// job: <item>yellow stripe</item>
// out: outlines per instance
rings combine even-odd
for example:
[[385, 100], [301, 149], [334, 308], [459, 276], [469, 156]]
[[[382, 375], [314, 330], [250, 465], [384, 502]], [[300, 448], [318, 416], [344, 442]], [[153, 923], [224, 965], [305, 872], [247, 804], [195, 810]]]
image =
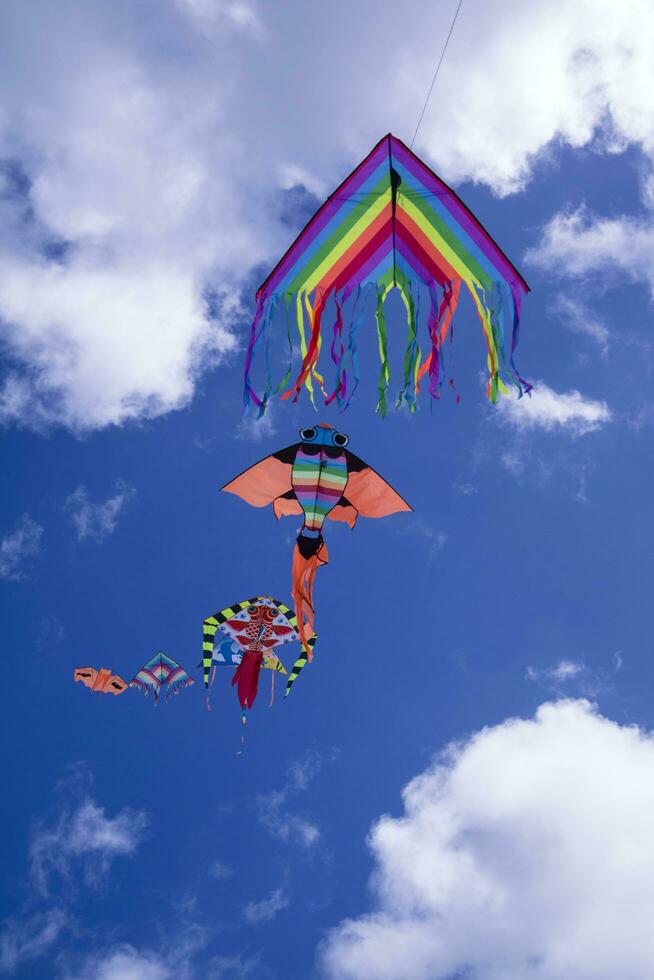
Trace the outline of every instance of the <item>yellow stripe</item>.
[[442, 254], [450, 265], [460, 276], [465, 283], [473, 299], [491, 350], [492, 364], [489, 368], [490, 373], [495, 373], [498, 368], [498, 359], [489, 316], [480, 299], [477, 290], [483, 294], [484, 288], [481, 282], [462, 261], [419, 209], [407, 198], [403, 196], [402, 201], [402, 207], [406, 212]]
[[387, 205], [391, 199], [391, 192], [390, 187], [387, 192], [374, 199], [370, 207], [366, 210], [343, 238], [338, 241], [309, 279], [302, 284], [301, 288], [308, 293], [312, 292], [325, 275], [338, 261], [347, 250], [376, 218]]

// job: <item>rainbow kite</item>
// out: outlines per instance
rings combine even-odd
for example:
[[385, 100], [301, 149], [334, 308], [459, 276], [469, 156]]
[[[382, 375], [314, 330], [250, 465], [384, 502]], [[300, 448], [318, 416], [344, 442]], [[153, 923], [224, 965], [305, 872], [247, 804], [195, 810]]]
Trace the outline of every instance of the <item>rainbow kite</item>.
[[[390, 289], [398, 288], [407, 311], [408, 333], [398, 405], [404, 400], [413, 412], [423, 376], [428, 375], [430, 394], [437, 399], [442, 381], [444, 348], [463, 283], [470, 292], [481, 320], [487, 348], [488, 375], [487, 396], [494, 403], [507, 382], [516, 386], [521, 394], [532, 387], [519, 376], [512, 359], [518, 339], [522, 294], [530, 291], [524, 279], [458, 196], [397, 138], [388, 133], [319, 209], [257, 292], [257, 308], [246, 357], [244, 395], [246, 409], [253, 403], [262, 416], [272, 395], [295, 401], [304, 385], [314, 402], [314, 381], [320, 388], [327, 402], [347, 407], [359, 384], [358, 334], [373, 296], [381, 366], [378, 384], [377, 412], [385, 415], [390, 376], [384, 303]], [[270, 345], [273, 325], [285, 320], [290, 352], [290, 364], [280, 384], [273, 386]], [[330, 392], [317, 368], [329, 316], [332, 327], [329, 349], [335, 370], [335, 384]], [[264, 348], [266, 380], [263, 394], [256, 393], [251, 378], [255, 355]], [[292, 324], [297, 327], [302, 363], [298, 376], [290, 383], [293, 366]], [[429, 345], [424, 357], [418, 337], [421, 324], [427, 323]], [[505, 331], [511, 330], [510, 352], [505, 349]]]

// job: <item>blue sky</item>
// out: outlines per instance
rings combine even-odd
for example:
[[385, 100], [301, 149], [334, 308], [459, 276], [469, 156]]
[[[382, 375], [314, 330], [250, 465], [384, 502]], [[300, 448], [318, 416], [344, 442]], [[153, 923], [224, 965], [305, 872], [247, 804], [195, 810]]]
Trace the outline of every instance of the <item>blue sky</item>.
[[[408, 2], [403, 38], [372, 2], [332, 7], [207, 0], [130, 3], [43, 3], [28, 16], [20, 3], [4, 4], [0, 21], [0, 304], [3, 491], [0, 501], [0, 594], [5, 681], [2, 692], [3, 773], [0, 975], [71, 980], [155, 980], [246, 977], [429, 978], [433, 980], [649, 980], [653, 958], [654, 804], [651, 627], [654, 221], [651, 49], [654, 19], [645, 2], [624, 11], [584, 1], [514, 5], [466, 1], [415, 148], [461, 195], [530, 281], [517, 364], [536, 385], [532, 398], [489, 406], [483, 398], [483, 338], [470, 301], [462, 300], [456, 323], [455, 360], [459, 405], [449, 394], [415, 414], [374, 415], [377, 363], [371, 323], [363, 342], [361, 394], [344, 415], [282, 404], [257, 425], [241, 417], [242, 364], [256, 286], [321, 200], [388, 129], [409, 140], [454, 6]], [[211, 714], [205, 710], [198, 664], [204, 616], [259, 591], [290, 599], [290, 560], [297, 523], [218, 492], [220, 486], [317, 419], [330, 422], [413, 506], [415, 513], [327, 529], [331, 563], [316, 578], [318, 652], [289, 697], [268, 709], [265, 684], [250, 717], [245, 755], [236, 759], [241, 715], [227, 675], [217, 677]], [[75, 666], [108, 666], [127, 679], [160, 648], [193, 672], [197, 683], [157, 709], [137, 691], [101, 699], [71, 681]], [[400, 302], [388, 300], [395, 365], [405, 336]], [[387, 84], [371, 83], [380, 50], [388, 51]]]

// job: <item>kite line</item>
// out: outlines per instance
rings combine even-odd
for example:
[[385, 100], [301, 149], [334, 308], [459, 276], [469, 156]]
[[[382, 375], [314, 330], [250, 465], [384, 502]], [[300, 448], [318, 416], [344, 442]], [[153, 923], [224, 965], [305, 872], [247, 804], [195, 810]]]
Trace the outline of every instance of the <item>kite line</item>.
[[462, 5], [463, 0], [459, 0], [459, 2], [446, 39], [424, 103], [410, 145], [410, 149], [412, 149], [434, 87], [436, 79], [443, 61], [457, 19]]

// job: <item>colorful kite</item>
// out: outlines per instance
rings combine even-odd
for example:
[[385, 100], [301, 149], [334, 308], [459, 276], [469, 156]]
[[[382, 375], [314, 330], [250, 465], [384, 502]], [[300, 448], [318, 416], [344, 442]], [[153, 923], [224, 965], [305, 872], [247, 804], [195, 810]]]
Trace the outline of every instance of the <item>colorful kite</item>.
[[[236, 685], [241, 709], [251, 708], [257, 695], [260, 669], [271, 670], [271, 704], [273, 699], [275, 673], [288, 674], [282, 662], [273, 650], [280, 645], [299, 640], [297, 619], [295, 613], [283, 603], [269, 596], [258, 596], [236, 603], [205, 619], [203, 626], [203, 670], [205, 686], [209, 692], [214, 680], [216, 666], [236, 667], [231, 685]], [[306, 659], [301, 657], [296, 663], [287, 683], [286, 696]], [[225, 635], [217, 647], [215, 640], [217, 630]], [[311, 649], [315, 643], [315, 635], [308, 641]], [[209, 697], [207, 693], [207, 705], [209, 708]]]
[[147, 696], [151, 691], [154, 696], [154, 702], [156, 706], [162, 687], [164, 691], [164, 697], [166, 701], [171, 693], [178, 694], [183, 687], [193, 684], [194, 681], [179, 664], [162, 652], [160, 652], [144, 665], [130, 682], [130, 686], [140, 688]]
[[353, 528], [359, 515], [366, 517], [380, 517], [413, 509], [369, 465], [346, 449], [348, 437], [323, 424], [300, 429], [301, 441], [263, 459], [222, 488], [256, 507], [272, 504], [275, 517], [304, 514], [304, 522], [298, 536], [294, 552], [292, 572], [292, 594], [298, 618], [297, 630], [308, 658], [313, 658], [308, 639], [314, 631], [313, 585], [317, 568], [329, 560], [321, 529], [325, 519], [344, 522]]
[[94, 692], [101, 693], [110, 693], [116, 695], [120, 695], [127, 689], [128, 685], [120, 676], [113, 674], [110, 669], [100, 668], [99, 670], [89, 667], [87, 668], [78, 668], [74, 670], [74, 682], [80, 681]]
[[[493, 403], [508, 381], [522, 393], [532, 388], [517, 372], [513, 357], [518, 340], [522, 295], [530, 290], [522, 276], [458, 196], [396, 137], [388, 134], [322, 205], [257, 292], [257, 308], [246, 356], [244, 394], [245, 407], [254, 404], [262, 416], [272, 395], [296, 400], [304, 384], [314, 401], [313, 381], [318, 384], [328, 405], [335, 400], [342, 409], [350, 403], [359, 383], [358, 335], [373, 296], [381, 366], [378, 383], [377, 412], [385, 415], [390, 376], [384, 302], [391, 288], [398, 288], [407, 312], [408, 338], [397, 405], [405, 401], [414, 412], [422, 378], [428, 373], [430, 395], [439, 397], [446, 342], [463, 283], [471, 295], [483, 328], [487, 351], [488, 378], [487, 396]], [[270, 346], [274, 328], [281, 320], [286, 326], [291, 361], [281, 383], [273, 384]], [[336, 381], [330, 393], [318, 368], [318, 359], [323, 342], [328, 343]], [[267, 378], [262, 395], [256, 392], [251, 378], [255, 356], [263, 347]], [[302, 362], [297, 378], [289, 385], [293, 369], [293, 324], [297, 328]], [[425, 323], [429, 341], [424, 359], [419, 333]], [[326, 337], [328, 315], [332, 324], [331, 341]], [[510, 350], [505, 349], [505, 333], [511, 331]]]

